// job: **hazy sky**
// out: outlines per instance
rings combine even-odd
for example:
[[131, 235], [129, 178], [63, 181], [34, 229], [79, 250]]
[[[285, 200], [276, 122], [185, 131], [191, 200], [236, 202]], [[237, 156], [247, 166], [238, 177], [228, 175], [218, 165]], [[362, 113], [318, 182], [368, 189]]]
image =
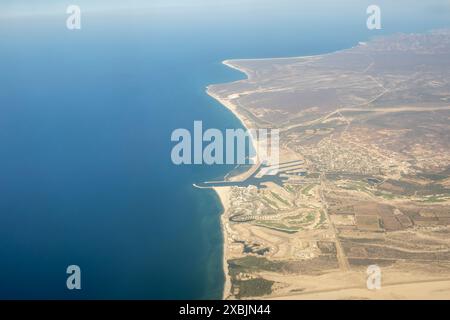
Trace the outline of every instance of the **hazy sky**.
[[[58, 19], [65, 19], [67, 7], [72, 4], [79, 5], [83, 14], [100, 15], [111, 22], [112, 15], [122, 17], [128, 21], [134, 21], [130, 17], [137, 14], [144, 15], [146, 23], [171, 28], [179, 27], [183, 28], [197, 26], [201, 28], [228, 28], [240, 25], [249, 28], [259, 27], [263, 30], [298, 26], [300, 21], [304, 32], [314, 32], [318, 27], [327, 28], [334, 25], [354, 24], [358, 28], [365, 28], [366, 8], [370, 5], [376, 3], [382, 8], [383, 30], [388, 31], [392, 25], [403, 26], [400, 30], [412, 30], [408, 26], [418, 26], [418, 31], [425, 20], [434, 19], [436, 27], [450, 27], [450, 0], [299, 0], [0, 0], [0, 27], [11, 19], [19, 19], [24, 26], [26, 17], [54, 16]], [[93, 19], [84, 19], [84, 24], [93, 21]], [[333, 33], [333, 28], [328, 31]]]
[[164, 10], [168, 9], [174, 12], [188, 10], [216, 9], [242, 11], [253, 10], [259, 12], [266, 10], [269, 12], [275, 7], [289, 7], [293, 10], [298, 10], [321, 9], [325, 11], [333, 10], [337, 12], [340, 10], [347, 10], [357, 6], [373, 4], [394, 6], [398, 8], [404, 8], [405, 12], [408, 12], [409, 8], [419, 6], [426, 10], [441, 11], [450, 15], [450, 0], [344, 0], [340, 1], [332, 0], [317, 0], [313, 1], [305, 0], [125, 0], [17, 0], [2, 0], [0, 3], [0, 12], [2, 16], [11, 15], [52, 14], [59, 13], [69, 5], [73, 4], [78, 5], [86, 12], [91, 11], [130, 11], [137, 10], [142, 11], [147, 9], [160, 10]]

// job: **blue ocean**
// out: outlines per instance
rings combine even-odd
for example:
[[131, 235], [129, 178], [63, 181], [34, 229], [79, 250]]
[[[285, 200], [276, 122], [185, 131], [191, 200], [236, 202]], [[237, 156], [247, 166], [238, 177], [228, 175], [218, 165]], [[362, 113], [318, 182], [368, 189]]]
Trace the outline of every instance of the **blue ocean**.
[[[199, 165], [177, 166], [171, 162], [171, 133], [178, 128], [192, 129], [195, 120], [202, 120], [204, 128], [237, 128], [242, 125], [229, 111], [205, 93], [206, 85], [243, 79], [244, 75], [221, 64], [224, 59], [281, 57], [320, 54], [347, 48], [376, 36], [398, 32], [421, 32], [449, 25], [449, 1], [377, 1], [382, 9], [382, 30], [370, 31], [366, 28], [366, 9], [371, 1], [315, 1], [313, 5], [297, 0], [249, 0], [231, 1], [217, 0], [87, 1], [6, 0], [0, 3], [0, 299], [219, 299], [222, 295], [224, 278], [222, 262], [221, 205], [213, 191], [195, 189], [191, 184], [221, 177], [232, 167]], [[66, 29], [67, 6], [75, 3], [81, 7], [81, 30]], [[69, 291], [66, 286], [68, 265], [80, 265], [82, 289]]]

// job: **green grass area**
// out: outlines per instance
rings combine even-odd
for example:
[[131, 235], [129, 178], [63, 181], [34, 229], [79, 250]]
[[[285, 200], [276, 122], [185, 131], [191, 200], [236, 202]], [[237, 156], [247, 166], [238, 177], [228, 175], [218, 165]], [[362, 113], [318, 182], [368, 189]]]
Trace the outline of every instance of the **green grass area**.
[[310, 212], [306, 214], [306, 217], [305, 214], [303, 214], [294, 216], [290, 216], [288, 219], [289, 223], [296, 225], [302, 225], [309, 224], [315, 221], [316, 213], [312, 212]]
[[447, 199], [437, 196], [430, 196], [432, 197], [427, 197], [427, 198], [421, 201], [422, 202], [426, 203], [430, 203], [445, 202], [446, 200]]
[[302, 189], [302, 194], [306, 195], [307, 196], [308, 196], [310, 191], [317, 185], [315, 184], [311, 184], [306, 187]]
[[344, 186], [341, 187], [346, 190], [351, 190], [363, 192], [371, 196], [373, 195], [372, 191], [367, 188], [367, 184], [362, 182], [354, 182], [347, 184]]
[[299, 215], [291, 216], [287, 217], [289, 221], [293, 220], [294, 221], [296, 220], [297, 221], [301, 220], [303, 216], [302, 214], [297, 214]]
[[378, 191], [373, 194], [376, 196], [378, 196], [384, 198], [388, 200], [391, 200], [396, 198], [397, 197], [392, 194], [390, 194], [383, 192]]
[[286, 200], [282, 198], [277, 194], [271, 191], [271, 193], [273, 196], [274, 197], [281, 202], [287, 206], [290, 206], [290, 203]]
[[289, 185], [285, 185], [284, 187], [288, 192], [293, 193], [295, 192], [295, 190], [293, 186]]
[[309, 223], [313, 222], [315, 218], [315, 214], [312, 212], [308, 213], [308, 214], [304, 220], [305, 223]]
[[263, 199], [270, 205], [278, 209], [279, 207], [276, 202], [275, 202], [267, 197], [268, 196], [263, 196]]
[[390, 200], [397, 198], [395, 195], [387, 192], [378, 190], [376, 191], [373, 190], [368, 188], [368, 186], [365, 182], [353, 181], [351, 183], [347, 183], [346, 185], [341, 186], [342, 189], [349, 190], [364, 192], [370, 196], [376, 196], [381, 197], [385, 199]]
[[326, 222], [326, 215], [324, 211], [321, 211], [320, 215], [320, 219], [319, 223], [322, 224], [322, 223]]
[[295, 227], [291, 227], [284, 224], [275, 222], [259, 220], [260, 221], [255, 221], [254, 224], [259, 226], [268, 228], [270, 229], [279, 231], [292, 234], [292, 233], [296, 233], [299, 229]]
[[314, 213], [315, 212], [308, 212], [308, 214], [302, 219], [301, 223], [309, 223], [313, 222], [316, 217]]
[[318, 224], [317, 225], [318, 228], [320, 228], [324, 227], [324, 225], [326, 221], [326, 215], [324, 211], [322, 210], [320, 213], [320, 219]]

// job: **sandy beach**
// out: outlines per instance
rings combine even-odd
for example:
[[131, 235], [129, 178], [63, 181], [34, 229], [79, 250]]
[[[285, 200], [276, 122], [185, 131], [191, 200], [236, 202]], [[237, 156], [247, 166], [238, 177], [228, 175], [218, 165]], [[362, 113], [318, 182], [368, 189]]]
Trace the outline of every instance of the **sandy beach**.
[[243, 73], [246, 74], [248, 80], [252, 79], [251, 78], [251, 76], [250, 72], [249, 72], [243, 68], [237, 66], [233, 64], [232, 60], [226, 60], [222, 62], [222, 63], [228, 67]]
[[222, 296], [224, 300], [228, 297], [231, 290], [231, 280], [229, 276], [228, 264], [227, 262], [228, 258], [227, 251], [229, 238], [228, 229], [228, 211], [230, 207], [230, 197], [231, 187], [215, 187], [214, 190], [218, 195], [222, 205], [223, 211], [221, 217], [221, 224], [223, 239], [223, 267], [225, 279], [224, 287]]
[[[215, 187], [213, 188], [219, 197], [223, 208], [223, 212], [221, 216], [221, 222], [223, 238], [223, 265], [225, 277], [225, 281], [223, 293], [223, 299], [227, 299], [230, 294], [231, 288], [231, 280], [228, 271], [228, 244], [230, 235], [228, 229], [228, 211], [230, 207], [230, 199], [231, 187]], [[215, 99], [232, 112], [239, 120], [244, 128], [247, 130], [253, 129], [254, 127], [253, 123], [243, 115], [238, 112], [236, 105], [232, 103], [232, 98], [224, 99], [213, 93], [208, 86], [206, 91], [208, 95]], [[247, 71], [236, 66], [229, 60], [226, 60], [221, 63], [231, 68], [237, 70], [246, 74], [249, 79], [250, 75]], [[255, 137], [251, 135], [252, 144], [256, 148], [257, 146]]]
[[[217, 96], [217, 95], [210, 91], [209, 86], [206, 91], [208, 95], [212, 97], [218, 101], [228, 109], [239, 119], [242, 124], [247, 130], [252, 129], [253, 125], [253, 124], [248, 118], [243, 115], [239, 113], [238, 113], [236, 105], [231, 101], [233, 99], [224, 99]], [[254, 141], [251, 142], [254, 143]]]

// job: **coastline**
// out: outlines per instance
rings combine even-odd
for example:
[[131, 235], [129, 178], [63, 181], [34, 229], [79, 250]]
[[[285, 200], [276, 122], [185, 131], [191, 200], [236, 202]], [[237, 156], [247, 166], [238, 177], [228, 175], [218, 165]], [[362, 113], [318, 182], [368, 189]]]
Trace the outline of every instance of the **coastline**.
[[223, 64], [230, 68], [238, 71], [244, 73], [247, 77], [248, 78], [244, 80], [248, 80], [252, 78], [251, 77], [250, 73], [246, 70], [242, 68], [238, 67], [233, 64], [233, 60], [225, 60], [221, 63]]
[[[219, 102], [235, 115], [235, 116], [241, 123], [246, 130], [250, 130], [252, 125], [252, 122], [242, 114], [238, 113], [236, 105], [231, 102], [230, 99], [224, 99], [220, 97], [211, 91], [210, 86], [208, 86], [206, 92], [207, 94]], [[252, 137], [252, 142], [253, 144], [255, 142], [253, 138], [255, 137]]]
[[[231, 187], [213, 187], [212, 189], [215, 191], [221, 203], [223, 210], [221, 217], [221, 224], [223, 240], [223, 269], [225, 278], [225, 282], [222, 297], [225, 301], [231, 294], [231, 279], [229, 275], [228, 261], [229, 257], [228, 246], [229, 237], [228, 224], [228, 211], [230, 207], [230, 201]], [[245, 130], [253, 129], [253, 123], [243, 115], [238, 112], [236, 105], [231, 102], [230, 99], [223, 99], [211, 91], [211, 86], [206, 87], [206, 93], [211, 97], [219, 102], [230, 111], [231, 111], [236, 118], [240, 121]], [[226, 60], [221, 62], [228, 67], [241, 72], [245, 74], [248, 77], [244, 81], [252, 78], [249, 72], [231, 63], [231, 60]], [[252, 133], [251, 135], [250, 133], [251, 141], [256, 151], [257, 147], [256, 140]]]
[[215, 191], [221, 203], [223, 210], [221, 214], [221, 224], [223, 243], [223, 252], [222, 256], [223, 264], [223, 269], [225, 281], [222, 294], [222, 299], [225, 300], [230, 295], [231, 289], [231, 279], [229, 275], [229, 270], [227, 261], [228, 259], [228, 229], [227, 225], [228, 211], [230, 207], [230, 197], [231, 187], [213, 187], [212, 189]]
[[[404, 269], [409, 267], [405, 261], [401, 255], [395, 262], [400, 261], [394, 267], [384, 270], [383, 281], [383, 286], [390, 286], [391, 287], [386, 296], [382, 295], [377, 297], [366, 291], [365, 285], [364, 272], [360, 272], [361, 264], [349, 263], [352, 256], [348, 256], [341, 243], [340, 229], [335, 228], [339, 223], [334, 221], [334, 212], [328, 210], [329, 206], [327, 199], [323, 200], [323, 192], [328, 192], [328, 182], [324, 185], [320, 175], [321, 173], [326, 171], [328, 163], [323, 167], [326, 169], [313, 167], [312, 169], [306, 167], [312, 171], [317, 171], [319, 175], [305, 179], [306, 188], [303, 186], [293, 193], [296, 198], [288, 198], [293, 201], [287, 205], [297, 212], [301, 210], [303, 217], [310, 216], [312, 213], [305, 211], [301, 205], [297, 205], [296, 200], [299, 198], [310, 206], [306, 208], [319, 208], [318, 212], [307, 230], [311, 232], [306, 235], [302, 235], [298, 244], [298, 236], [282, 235], [278, 236], [273, 232], [251, 232], [256, 229], [261, 229], [259, 225], [244, 227], [240, 231], [238, 226], [231, 223], [229, 219], [231, 214], [231, 210], [239, 207], [240, 203], [244, 203], [252, 198], [241, 197], [242, 201], [232, 201], [232, 187], [212, 187], [215, 191], [222, 204], [223, 211], [221, 215], [221, 223], [223, 242], [223, 267], [225, 278], [225, 283], [223, 289], [223, 299], [230, 299], [234, 298], [231, 280], [235, 281], [235, 292], [238, 297], [243, 297], [241, 290], [240, 281], [244, 281], [254, 276], [277, 283], [276, 287], [271, 286], [269, 293], [264, 296], [264, 292], [258, 291], [251, 292], [252, 294], [245, 297], [251, 297], [255, 296], [272, 299], [300, 299], [304, 298], [319, 299], [323, 298], [330, 299], [360, 299], [389, 298], [389, 294], [395, 294], [397, 297], [404, 294], [407, 300], [410, 295], [409, 289], [415, 292], [418, 290], [410, 281], [407, 276], [403, 282], [398, 282], [400, 277], [404, 274]], [[268, 259], [274, 258], [278, 261], [295, 261], [300, 266], [306, 265], [305, 269], [313, 270], [315, 273], [317, 269], [323, 270], [323, 275], [317, 276], [315, 274], [311, 275], [305, 272], [301, 268], [292, 275], [287, 275], [280, 272], [269, 272], [266, 270], [261, 271], [258, 264], [255, 272], [249, 271], [245, 278], [237, 274], [236, 278], [230, 276], [228, 261], [233, 258], [240, 258], [248, 252], [242, 252], [237, 244], [235, 249], [234, 240], [240, 240], [242, 235], [246, 235], [246, 232], [251, 235], [247, 238], [256, 239], [263, 239], [268, 243], [269, 251]], [[212, 85], [208, 86], [206, 91], [208, 95], [215, 99], [232, 112], [235, 117], [239, 119], [243, 127], [248, 130], [259, 123], [258, 117], [254, 117], [251, 112], [247, 113], [244, 99], [241, 103], [240, 97], [245, 97], [249, 93], [265, 93], [264, 86], [260, 87], [258, 81], [267, 79], [263, 77], [260, 79], [258, 75], [252, 71], [252, 64], [248, 64], [248, 70], [243, 70], [247, 64], [241, 69], [239, 65], [239, 60], [226, 60], [221, 63], [233, 69], [243, 72], [247, 75], [247, 79], [235, 81], [227, 84], [222, 87], [219, 85]], [[335, 198], [347, 196], [349, 202], [358, 204], [363, 203], [360, 209], [352, 211], [349, 215], [355, 217], [366, 210], [366, 195], [360, 196], [364, 192], [359, 189], [360, 194], [354, 191], [345, 191], [338, 182], [329, 182], [331, 192], [336, 192], [331, 196], [332, 202]], [[414, 278], [422, 276], [426, 279], [420, 281], [432, 282], [446, 280], [446, 278], [435, 280], [435, 272], [425, 272], [419, 268], [411, 272]], [[365, 158], [359, 155], [365, 153], [371, 145], [369, 140], [361, 149], [352, 150], [347, 152], [352, 159], [360, 157], [362, 163]], [[283, 159], [288, 161], [282, 164], [288, 164], [292, 155], [296, 161], [300, 158], [305, 159], [309, 154], [293, 150], [292, 153], [285, 154]], [[370, 195], [376, 207], [391, 205], [391, 199], [387, 200], [383, 197], [374, 196]], [[324, 250], [319, 246], [325, 240], [329, 243], [332, 249], [329, 251]], [[332, 265], [322, 264], [322, 256], [326, 254], [328, 259], [331, 256]], [[251, 79], [251, 75], [255, 78], [249, 87], [244, 86], [240, 88], [240, 84]], [[360, 236], [360, 230], [365, 230], [354, 224], [356, 239]], [[381, 156], [375, 153], [374, 158], [377, 160], [381, 158], [381, 162], [384, 162], [385, 155], [380, 152]], [[366, 167], [362, 166], [354, 166], [357, 171], [366, 173]], [[417, 206], [417, 199], [411, 198], [411, 204], [405, 200], [405, 204]], [[328, 152], [329, 148], [326, 146], [316, 154], [320, 155]], [[313, 193], [309, 193], [310, 187], [308, 184], [319, 186]], [[336, 210], [343, 208], [343, 204], [339, 203], [337, 205], [333, 204], [332, 208]], [[374, 259], [369, 256], [363, 256], [357, 258], [366, 259], [368, 264]], [[334, 164], [335, 154], [330, 158], [330, 162], [334, 171]], [[430, 264], [436, 262], [440, 268], [439, 256], [436, 260], [430, 260]], [[359, 132], [353, 132], [353, 137], [358, 141]], [[375, 59], [374, 62], [364, 69], [364, 73], [375, 63]], [[309, 57], [300, 57], [314, 59], [312, 58], [328, 55], [328, 54]], [[252, 214], [256, 210], [254, 206], [248, 211]], [[396, 212], [392, 210], [389, 214], [395, 218]], [[347, 83], [347, 87], [352, 88], [353, 81]], [[387, 125], [387, 130], [399, 130], [399, 128], [391, 128]], [[383, 230], [382, 233], [387, 234], [393, 230]], [[358, 103], [355, 108], [348, 108], [349, 110], [357, 111]], [[405, 249], [403, 249], [400, 244], [396, 250], [401, 251]], [[399, 110], [394, 112], [404, 112], [403, 107]], [[397, 170], [403, 170], [403, 167], [399, 165]], [[271, 254], [271, 248], [275, 248], [274, 250], [275, 254]], [[337, 171], [346, 169], [346, 167], [336, 169]], [[309, 248], [318, 248], [319, 250], [313, 251]], [[432, 290], [436, 290], [434, 285], [430, 285]], [[418, 266], [422, 267], [421, 262], [418, 262]], [[390, 280], [390, 279], [396, 279], [397, 283]], [[418, 296], [424, 296], [419, 291]], [[235, 195], [236, 200], [238, 196], [238, 191]], [[319, 71], [318, 76], [323, 77]], [[303, 119], [297, 123], [302, 124]], [[285, 147], [288, 152], [290, 147]], [[286, 70], [280, 69], [280, 73]], [[311, 153], [315, 152], [312, 147]], [[374, 238], [379, 236], [375, 233]], [[369, 112], [373, 109], [367, 108]], [[270, 76], [270, 73], [263, 74]], [[362, 130], [362, 135], [366, 132]], [[438, 158], [438, 162], [443, 158]], [[291, 67], [288, 63], [287, 68]], [[235, 85], [228, 86], [230, 83]], [[367, 111], [365, 108], [361, 111]], [[342, 141], [345, 144], [347, 140]], [[408, 230], [409, 226], [404, 228]], [[389, 176], [390, 172], [385, 175]], [[394, 204], [396, 204], [394, 196]], [[446, 288], [448, 284], [443, 287]]]

